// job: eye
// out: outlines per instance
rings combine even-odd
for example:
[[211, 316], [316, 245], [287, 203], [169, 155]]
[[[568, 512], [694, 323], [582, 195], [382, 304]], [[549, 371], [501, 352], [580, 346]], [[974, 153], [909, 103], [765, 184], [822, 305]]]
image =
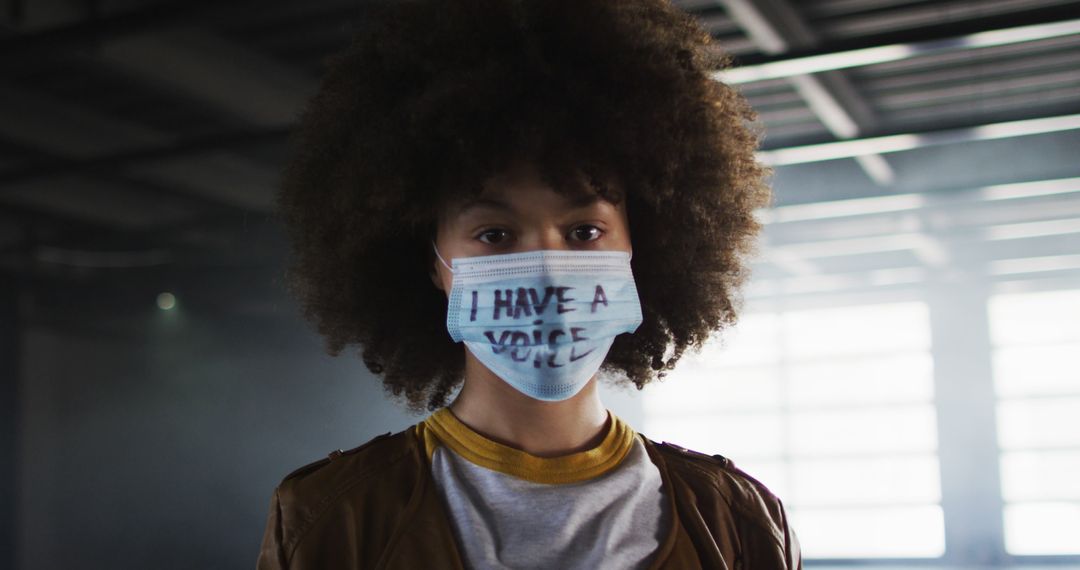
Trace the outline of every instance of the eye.
[[580, 241], [594, 241], [598, 239], [603, 235], [604, 231], [594, 225], [584, 224], [573, 229], [570, 233], [574, 238]]
[[508, 233], [506, 230], [495, 228], [482, 230], [475, 238], [484, 243], [491, 245], [496, 245], [503, 242], [505, 240]]

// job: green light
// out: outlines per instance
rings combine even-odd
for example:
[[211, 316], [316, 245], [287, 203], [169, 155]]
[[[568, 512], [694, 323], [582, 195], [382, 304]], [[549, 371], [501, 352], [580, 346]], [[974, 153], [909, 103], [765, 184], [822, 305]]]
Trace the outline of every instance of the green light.
[[176, 298], [172, 293], [164, 292], [157, 295], [157, 306], [162, 310], [168, 311], [174, 309], [176, 305]]

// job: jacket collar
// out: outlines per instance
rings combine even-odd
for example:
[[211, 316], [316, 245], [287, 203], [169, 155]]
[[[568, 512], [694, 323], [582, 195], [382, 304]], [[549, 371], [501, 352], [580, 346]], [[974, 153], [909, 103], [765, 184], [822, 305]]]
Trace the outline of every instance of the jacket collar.
[[[449, 518], [438, 495], [425, 447], [422, 423], [405, 431], [406, 444], [410, 449], [413, 460], [417, 462], [421, 474], [417, 478], [411, 499], [403, 516], [404, 524], [399, 525], [395, 536], [391, 538], [391, 545], [398, 544], [406, 533], [420, 532], [416, 524], [438, 524], [438, 534], [450, 533]], [[686, 553], [695, 551], [693, 542], [680, 521], [678, 503], [679, 498], [674, 491], [675, 483], [664, 455], [659, 446], [641, 434], [634, 434], [642, 439], [649, 456], [660, 472], [667, 499], [669, 531], [653, 558], [648, 570], [657, 570], [670, 567], [685, 568], [701, 568], [698, 556], [688, 557]], [[447, 554], [449, 566], [455, 569], [465, 568], [455, 543], [452, 553]], [[716, 569], [723, 570], [727, 568], [723, 561], [718, 559]], [[385, 568], [396, 568], [391, 556]], [[426, 513], [425, 522], [420, 522], [417, 518]]]
[[430, 461], [435, 448], [441, 443], [460, 456], [479, 466], [532, 482], [546, 484], [563, 484], [581, 482], [601, 475], [618, 467], [633, 446], [635, 431], [617, 416], [609, 411], [603, 439], [600, 444], [591, 449], [558, 457], [545, 457], [537, 456], [492, 440], [477, 432], [459, 420], [449, 408], [444, 407], [436, 411], [417, 428], [424, 443], [426, 455]]

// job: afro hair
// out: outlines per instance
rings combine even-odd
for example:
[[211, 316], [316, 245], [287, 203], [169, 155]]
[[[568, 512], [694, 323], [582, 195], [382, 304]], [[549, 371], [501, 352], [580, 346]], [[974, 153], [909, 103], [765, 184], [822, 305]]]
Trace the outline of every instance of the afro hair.
[[[625, 199], [634, 247], [632, 265], [644, 319], [635, 333], [618, 335], [601, 369], [641, 388], [669, 372], [688, 349], [698, 350], [713, 333], [737, 322], [738, 290], [745, 280], [759, 225], [752, 213], [769, 202], [768, 169], [754, 159], [759, 137], [753, 112], [738, 92], [712, 76], [730, 61], [694, 18], [662, 0], [400, 0], [372, 5], [349, 47], [330, 60], [320, 90], [310, 101], [294, 134], [295, 152], [285, 170], [276, 206], [293, 246], [286, 282], [333, 356], [356, 344], [368, 369], [382, 379], [388, 391], [416, 411], [441, 407], [463, 379], [464, 349], [451, 340], [445, 327], [447, 298], [430, 280], [433, 238], [441, 210], [454, 201], [480, 192], [485, 181], [520, 160], [529, 160], [557, 192], [582, 191], [578, 180], [587, 180], [592, 191], [614, 200]], [[618, 180], [619, 195], [611, 194], [609, 182]]]

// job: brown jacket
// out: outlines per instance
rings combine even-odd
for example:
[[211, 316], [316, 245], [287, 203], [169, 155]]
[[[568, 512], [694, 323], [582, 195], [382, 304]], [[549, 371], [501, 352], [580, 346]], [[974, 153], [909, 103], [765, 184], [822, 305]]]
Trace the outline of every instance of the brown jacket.
[[[393, 434], [385, 434], [349, 451], [336, 451], [287, 475], [274, 491], [256, 570], [368, 569], [464, 569], [463, 563], [415, 427]], [[802, 570], [800, 546], [779, 498], [724, 457], [700, 454], [668, 443], [657, 443], [642, 437], [651, 459], [658, 467], [675, 515], [667, 538], [656, 552], [651, 568], [694, 569]]]

